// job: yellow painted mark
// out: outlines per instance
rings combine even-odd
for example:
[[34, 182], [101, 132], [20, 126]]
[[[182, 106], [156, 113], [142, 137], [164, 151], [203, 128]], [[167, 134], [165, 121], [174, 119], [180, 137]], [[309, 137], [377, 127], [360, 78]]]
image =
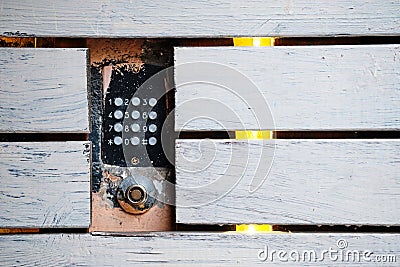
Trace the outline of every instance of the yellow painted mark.
[[252, 224], [246, 225], [248, 224], [244, 224], [240, 225], [236, 225], [236, 232], [244, 232], [252, 234], [252, 233], [263, 232], [272, 232], [273, 230], [273, 226], [268, 224]]
[[[269, 46], [274, 46], [275, 41], [275, 37], [241, 37], [239, 38], [233, 38], [234, 46], [252, 46], [256, 47]], [[240, 140], [249, 140], [270, 139], [274, 139], [274, 131], [268, 131], [264, 130], [262, 131], [235, 131], [235, 139]], [[273, 232], [273, 225], [263, 224], [244, 224], [240, 225], [236, 225], [236, 232], [243, 232], [253, 234], [251, 233], [264, 232]]]
[[275, 38], [273, 37], [240, 37], [238, 38], [233, 38], [234, 46], [274, 46], [275, 40]]
[[269, 139], [273, 139], [273, 131], [235, 131], [235, 139], [240, 140], [252, 140]]

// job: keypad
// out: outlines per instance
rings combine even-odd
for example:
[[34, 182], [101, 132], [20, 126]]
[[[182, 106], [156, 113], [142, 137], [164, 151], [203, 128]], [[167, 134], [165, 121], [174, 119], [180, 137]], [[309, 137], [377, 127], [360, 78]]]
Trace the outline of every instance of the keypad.
[[150, 75], [155, 69], [150, 71], [147, 65], [147, 73], [140, 73], [127, 72], [123, 73], [113, 72], [111, 82], [106, 94], [105, 101], [103, 121], [102, 142], [102, 159], [105, 164], [124, 166], [165, 166], [169, 164], [164, 154], [161, 142], [161, 133], [166, 116], [166, 103], [167, 99], [164, 94], [166, 90], [162, 81], [158, 83], [152, 83], [147, 86], [140, 86]]

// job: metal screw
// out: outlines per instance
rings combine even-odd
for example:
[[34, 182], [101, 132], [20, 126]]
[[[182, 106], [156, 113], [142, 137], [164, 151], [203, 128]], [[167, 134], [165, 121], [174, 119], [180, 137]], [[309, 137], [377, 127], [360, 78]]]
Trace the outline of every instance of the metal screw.
[[136, 157], [132, 157], [131, 162], [133, 165], [137, 165], [139, 163], [139, 159]]

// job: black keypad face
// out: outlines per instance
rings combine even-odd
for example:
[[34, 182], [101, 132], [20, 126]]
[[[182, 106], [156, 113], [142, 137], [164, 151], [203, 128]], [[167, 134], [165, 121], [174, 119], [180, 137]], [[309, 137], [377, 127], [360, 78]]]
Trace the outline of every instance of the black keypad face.
[[104, 104], [102, 144], [102, 157], [103, 163], [112, 165], [125, 166], [148, 167], [148, 166], [163, 167], [169, 164], [164, 154], [161, 139], [161, 133], [166, 116], [167, 110], [167, 98], [165, 95], [166, 89], [163, 81], [162, 72], [155, 76], [154, 75], [163, 69], [157, 66], [149, 65], [144, 65], [141, 70], [137, 73], [130, 71], [113, 71], [111, 81], [105, 97]]

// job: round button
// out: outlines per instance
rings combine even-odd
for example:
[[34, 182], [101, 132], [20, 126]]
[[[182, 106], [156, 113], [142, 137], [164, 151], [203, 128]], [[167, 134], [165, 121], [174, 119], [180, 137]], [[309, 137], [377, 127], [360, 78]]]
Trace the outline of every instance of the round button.
[[134, 132], [139, 132], [140, 128], [139, 124], [132, 124], [131, 126], [131, 130]]
[[140, 141], [141, 140], [137, 137], [132, 137], [130, 140], [132, 145], [137, 146], [135, 145], [139, 145]]
[[115, 137], [114, 138], [114, 144], [117, 145], [121, 145], [123, 141], [121, 137], [117, 136]]
[[157, 113], [155, 111], [151, 111], [149, 114], [149, 118], [153, 120], [157, 118]]
[[121, 119], [123, 116], [123, 112], [119, 110], [116, 110], [114, 113], [114, 117], [117, 119]]
[[123, 129], [123, 127], [121, 123], [116, 123], [114, 126], [114, 130], [117, 132], [121, 132]]
[[157, 104], [157, 100], [154, 98], [150, 98], [148, 102], [151, 107], [153, 107]]
[[116, 106], [122, 106], [123, 104], [123, 99], [121, 98], [115, 98], [114, 103]]
[[136, 110], [132, 112], [131, 115], [133, 119], [138, 119], [140, 116], [140, 112]]
[[153, 133], [157, 131], [157, 126], [154, 124], [150, 124], [148, 128], [150, 132], [152, 132]]
[[157, 143], [157, 139], [154, 137], [150, 137], [148, 141], [150, 145], [155, 145]]
[[137, 97], [133, 97], [131, 101], [131, 102], [134, 106], [138, 106], [140, 103], [140, 99]]

